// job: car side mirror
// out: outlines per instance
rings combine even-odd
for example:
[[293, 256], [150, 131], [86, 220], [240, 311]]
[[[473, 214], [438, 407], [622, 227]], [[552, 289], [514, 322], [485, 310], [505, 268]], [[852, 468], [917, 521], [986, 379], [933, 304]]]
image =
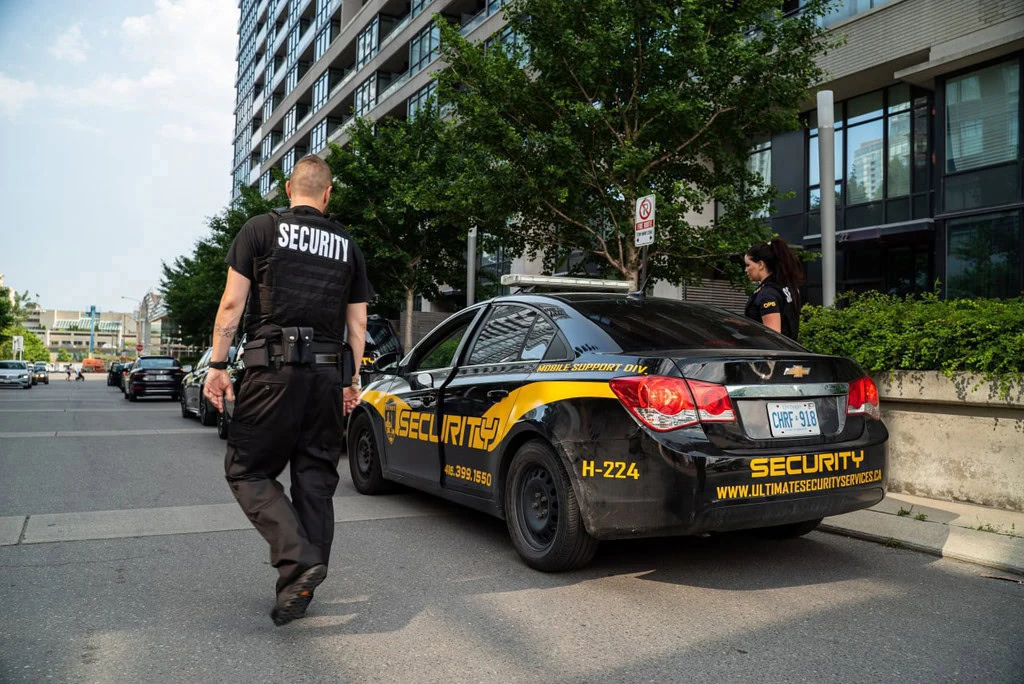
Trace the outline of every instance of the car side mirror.
[[434, 384], [432, 375], [426, 372], [422, 372], [416, 375], [416, 380], [419, 385], [424, 388], [433, 388]]
[[193, 366], [189, 365], [186, 365], [182, 367], [182, 371], [186, 374], [191, 373], [193, 370]]

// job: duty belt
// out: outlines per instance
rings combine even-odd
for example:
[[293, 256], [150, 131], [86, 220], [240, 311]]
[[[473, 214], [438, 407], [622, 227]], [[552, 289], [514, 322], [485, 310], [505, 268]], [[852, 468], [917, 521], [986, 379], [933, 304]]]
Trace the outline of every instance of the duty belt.
[[[322, 346], [319, 344], [314, 344], [313, 363], [317, 365], [338, 365], [341, 357], [337, 351], [340, 345], [323, 343], [322, 348], [334, 350], [334, 353], [317, 353], [316, 349]], [[286, 345], [271, 342], [268, 346], [268, 353], [270, 361], [283, 363], [287, 353]]]

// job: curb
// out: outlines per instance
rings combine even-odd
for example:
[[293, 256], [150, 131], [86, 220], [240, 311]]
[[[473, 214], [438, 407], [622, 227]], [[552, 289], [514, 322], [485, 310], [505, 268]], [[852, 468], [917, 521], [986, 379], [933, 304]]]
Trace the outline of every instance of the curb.
[[1024, 576], [1024, 537], [1017, 537], [947, 525], [941, 523], [915, 520], [869, 509], [828, 518], [820, 525], [819, 530], [926, 553], [940, 557], [953, 559]]

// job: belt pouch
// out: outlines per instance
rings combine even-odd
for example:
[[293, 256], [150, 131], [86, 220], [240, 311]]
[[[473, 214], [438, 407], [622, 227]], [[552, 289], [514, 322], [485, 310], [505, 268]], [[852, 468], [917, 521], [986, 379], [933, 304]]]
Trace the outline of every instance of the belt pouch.
[[300, 363], [311, 365], [315, 364], [315, 358], [313, 345], [314, 329], [310, 327], [298, 327], [299, 337], [299, 341]]
[[301, 363], [301, 357], [299, 331], [298, 327], [285, 327], [281, 329], [283, 350], [283, 355], [282, 362], [285, 364], [297, 364]]
[[265, 367], [269, 365], [269, 357], [266, 338], [262, 338], [247, 343], [244, 347], [244, 352], [242, 359], [246, 368], [252, 368]]

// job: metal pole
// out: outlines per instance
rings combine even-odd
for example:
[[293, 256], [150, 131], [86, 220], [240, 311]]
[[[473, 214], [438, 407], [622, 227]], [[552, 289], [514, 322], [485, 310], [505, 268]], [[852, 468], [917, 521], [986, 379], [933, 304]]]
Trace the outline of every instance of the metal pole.
[[834, 152], [834, 112], [832, 91], [826, 90], [817, 93], [818, 134], [819, 147], [820, 213], [822, 255], [822, 283], [823, 305], [829, 307], [834, 305], [836, 285], [836, 234]]
[[469, 229], [467, 251], [467, 282], [466, 286], [467, 306], [472, 306], [475, 302], [475, 289], [477, 258], [477, 230], [475, 226]]
[[89, 356], [91, 359], [94, 353], [95, 331], [95, 305], [91, 305], [90, 310], [90, 333]]
[[642, 248], [642, 255], [640, 277], [637, 286], [637, 291], [642, 291], [645, 287], [647, 276], [648, 252], [648, 246], [644, 245]]

